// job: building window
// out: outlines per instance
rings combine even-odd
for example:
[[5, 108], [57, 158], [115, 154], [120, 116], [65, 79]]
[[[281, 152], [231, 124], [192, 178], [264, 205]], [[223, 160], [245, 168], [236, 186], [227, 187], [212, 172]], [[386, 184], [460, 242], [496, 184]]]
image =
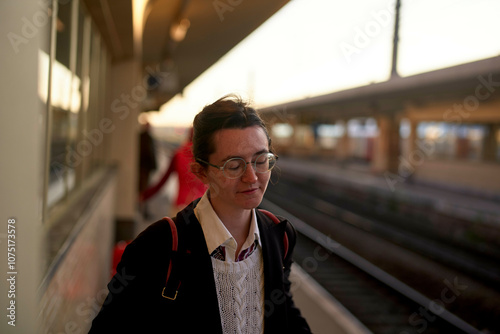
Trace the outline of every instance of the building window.
[[436, 158], [454, 160], [481, 161], [483, 157], [484, 143], [487, 132], [487, 126], [479, 124], [467, 124], [459, 125], [442, 122], [421, 122], [417, 128], [418, 141], [426, 142], [426, 146], [433, 148], [432, 158]]
[[96, 143], [92, 135], [92, 131], [104, 114], [104, 104], [106, 68], [103, 64], [107, 63], [108, 55], [99, 35], [98, 30], [94, 28], [93, 22], [81, 3], [76, 1], [58, 2], [57, 11], [57, 21], [55, 34], [55, 55], [41, 53], [41, 62], [44, 68], [50, 68], [50, 95], [48, 99], [49, 117], [49, 133], [50, 143], [48, 149], [50, 153], [46, 205], [49, 209], [60, 202], [81, 185], [102, 163], [104, 156], [102, 142]]

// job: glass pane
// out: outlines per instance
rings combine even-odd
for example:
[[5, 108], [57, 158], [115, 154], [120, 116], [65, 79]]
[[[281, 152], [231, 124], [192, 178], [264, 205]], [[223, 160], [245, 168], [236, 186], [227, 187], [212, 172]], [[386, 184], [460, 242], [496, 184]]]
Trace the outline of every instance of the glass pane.
[[[90, 85], [89, 108], [87, 114], [86, 129], [86, 133], [91, 133], [98, 129], [98, 122], [100, 110], [99, 96], [100, 94], [100, 72], [101, 44], [101, 39], [96, 30], [93, 30], [91, 46], [90, 60]], [[86, 146], [84, 155], [85, 154], [89, 167], [88, 172], [90, 173], [96, 169], [98, 165], [97, 160], [100, 142], [89, 143], [91, 144]]]
[[419, 145], [426, 145], [432, 148], [432, 158], [455, 160], [481, 161], [483, 156], [484, 142], [487, 132], [485, 125], [474, 124], [454, 125], [442, 122], [421, 122], [418, 127], [418, 135]]
[[[48, 101], [49, 85], [49, 74], [50, 52], [50, 28], [52, 26], [48, 23], [43, 26], [39, 29], [45, 29], [47, 30], [39, 35], [44, 36], [48, 36], [40, 44], [39, 56], [38, 57], [39, 61], [38, 80], [38, 93], [40, 101], [43, 106], [42, 110], [46, 110]], [[50, 5], [46, 9], [48, 12], [53, 10]], [[50, 16], [47, 12], [47, 17], [49, 21]]]
[[[68, 150], [74, 155], [78, 154], [78, 144], [82, 139], [81, 122], [82, 124], [82, 82], [83, 62], [84, 24], [85, 18], [83, 10], [80, 6], [76, 18], [77, 22], [76, 27], [77, 31], [75, 36], [77, 40], [72, 42], [76, 44], [74, 58], [72, 61], [72, 66], [74, 66], [74, 71], [71, 83], [71, 99], [69, 119]], [[81, 185], [81, 173], [80, 173], [82, 162], [68, 165], [68, 189], [70, 190]]]
[[68, 176], [70, 172], [68, 165], [75, 162], [70, 160], [74, 158], [67, 150], [70, 137], [71, 119], [70, 115], [72, 78], [72, 74], [70, 70], [71, 30], [71, 2], [66, 2], [58, 4], [58, 9], [56, 30], [56, 48], [55, 61], [52, 65], [51, 82], [51, 106], [52, 110], [51, 131], [51, 148], [49, 185], [47, 203], [50, 206], [62, 198], [68, 191]]

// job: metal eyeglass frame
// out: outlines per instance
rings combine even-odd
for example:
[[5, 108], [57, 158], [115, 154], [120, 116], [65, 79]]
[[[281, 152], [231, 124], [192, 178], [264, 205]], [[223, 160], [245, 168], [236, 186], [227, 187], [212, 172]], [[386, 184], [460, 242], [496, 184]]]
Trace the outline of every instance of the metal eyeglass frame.
[[[226, 178], [231, 179], [236, 179], [240, 177], [245, 174], [246, 170], [248, 164], [252, 164], [255, 172], [258, 173], [262, 174], [271, 171], [276, 165], [276, 161], [278, 160], [278, 156], [270, 152], [266, 152], [257, 156], [254, 162], [248, 162], [241, 158], [240, 157], [228, 159], [224, 164], [225, 165], [221, 166], [215, 165], [201, 159], [197, 158], [195, 160], [199, 162], [204, 163], [208, 165], [216, 168], [223, 172], [223, 174]], [[240, 160], [244, 162], [244, 168], [240, 175], [233, 177], [228, 176], [226, 172], [224, 172], [224, 169], [227, 163], [236, 160]], [[267, 155], [267, 157], [272, 156], [275, 158], [275, 162], [273, 166], [265, 171], [258, 171], [257, 168], [256, 164], [259, 158], [260, 157], [264, 155]]]

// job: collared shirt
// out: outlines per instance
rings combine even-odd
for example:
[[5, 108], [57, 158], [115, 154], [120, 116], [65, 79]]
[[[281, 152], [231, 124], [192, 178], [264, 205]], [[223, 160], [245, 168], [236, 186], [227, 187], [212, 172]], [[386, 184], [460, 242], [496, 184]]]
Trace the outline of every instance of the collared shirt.
[[206, 240], [209, 253], [214, 257], [223, 261], [236, 262], [248, 257], [252, 253], [255, 247], [261, 247], [260, 235], [256, 216], [254, 208], [252, 211], [249, 233], [241, 248], [240, 254], [235, 254], [238, 246], [236, 240], [227, 229], [215, 212], [209, 200], [207, 190], [195, 208], [194, 212], [202, 227], [204, 235]]

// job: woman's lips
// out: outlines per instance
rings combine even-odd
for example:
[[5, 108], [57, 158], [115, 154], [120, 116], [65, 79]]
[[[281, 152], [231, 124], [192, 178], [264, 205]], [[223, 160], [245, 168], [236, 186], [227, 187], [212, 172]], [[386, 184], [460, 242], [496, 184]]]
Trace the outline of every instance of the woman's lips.
[[251, 188], [253, 189], [249, 189], [241, 192], [241, 193], [246, 194], [253, 194], [259, 189], [257, 188]]

